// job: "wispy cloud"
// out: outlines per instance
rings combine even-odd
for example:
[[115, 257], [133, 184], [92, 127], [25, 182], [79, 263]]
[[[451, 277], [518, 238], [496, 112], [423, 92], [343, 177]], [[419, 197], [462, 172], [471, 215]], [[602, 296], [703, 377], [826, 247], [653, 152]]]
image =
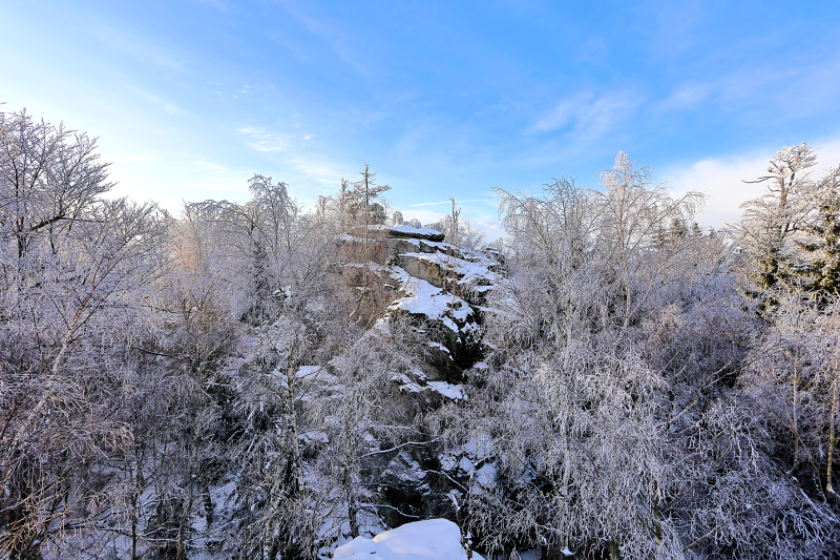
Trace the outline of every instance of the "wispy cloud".
[[805, 117], [812, 117], [834, 107], [840, 91], [840, 55], [814, 61], [775, 61], [771, 63], [754, 63], [747, 66], [733, 67], [722, 73], [704, 79], [697, 79], [677, 85], [669, 94], [651, 104], [650, 111], [653, 116], [668, 117], [680, 112], [694, 112], [707, 107], [716, 107], [715, 112], [722, 111], [739, 120], [752, 118], [766, 121], [769, 110], [776, 122], [787, 120], [795, 122]]
[[117, 181], [117, 185], [108, 195], [116, 197], [127, 196], [135, 200], [148, 198], [158, 203], [164, 208], [175, 214], [180, 213], [184, 202], [195, 202], [209, 198], [245, 202], [249, 199], [248, 180], [254, 174], [254, 170], [239, 166], [233, 166], [205, 160], [185, 160], [170, 154], [164, 154], [152, 164], [146, 165], [140, 164], [128, 167], [119, 163], [111, 168], [111, 176]]
[[287, 135], [280, 134], [261, 127], [243, 127], [238, 129], [239, 133], [247, 136], [250, 140], [248, 144], [251, 148], [261, 152], [283, 152], [288, 150], [291, 145], [291, 142]]
[[696, 217], [697, 221], [702, 225], [720, 228], [739, 220], [741, 213], [740, 206], [743, 202], [757, 197], [761, 192], [761, 187], [755, 184], [744, 183], [744, 181], [753, 179], [763, 172], [772, 153], [752, 153], [732, 157], [708, 158], [686, 165], [672, 168], [666, 171], [665, 176], [669, 184], [674, 186], [677, 196], [693, 190], [706, 195], [705, 204]]
[[430, 224], [438, 222], [444, 219], [447, 213], [438, 212], [426, 209], [408, 209], [402, 213], [405, 220], [418, 220], [423, 224]]
[[192, 0], [193, 3], [202, 6], [208, 7], [217, 11], [221, 13], [229, 13], [231, 6], [227, 1], [223, 0]]
[[637, 93], [626, 91], [611, 92], [601, 95], [597, 95], [587, 90], [563, 99], [551, 110], [543, 114], [532, 127], [533, 132], [565, 132], [573, 136], [573, 140], [582, 147], [592, 144], [618, 128], [633, 116], [637, 108], [645, 99]]
[[148, 156], [141, 154], [129, 153], [125, 153], [107, 157], [107, 160], [113, 163], [143, 163], [155, 161], [155, 157]]
[[[347, 32], [326, 18], [317, 18], [310, 15], [301, 8], [306, 3], [300, 4], [284, 1], [281, 3], [287, 11], [301, 26], [327, 46], [339, 60], [351, 68], [361, 77], [368, 78], [372, 75], [369, 65], [364, 62], [360, 52], [352, 48], [349, 44], [354, 36], [353, 32]], [[290, 47], [286, 41], [277, 41], [285, 46]], [[293, 51], [298, 51], [296, 47], [291, 46]]]
[[344, 166], [328, 159], [316, 157], [310, 154], [308, 155], [296, 155], [290, 158], [290, 162], [293, 168], [299, 175], [299, 180], [305, 183], [313, 183], [317, 185], [326, 193], [330, 193], [337, 190], [341, 182], [341, 178], [352, 167]]
[[624, 120], [642, 101], [641, 97], [635, 94], [620, 92], [613, 92], [600, 96], [596, 96], [591, 92], [580, 92], [559, 102], [553, 110], [546, 114], [535, 124], [534, 128], [539, 131], [550, 131], [570, 127], [576, 130], [584, 129], [602, 131], [609, 129], [619, 120]]
[[135, 34], [130, 34], [107, 23], [99, 22], [96, 26], [94, 32], [96, 37], [111, 48], [129, 55], [133, 58], [144, 63], [150, 63], [181, 72], [184, 68], [184, 64], [174, 56], [166, 49]]
[[656, 111], [660, 112], [664, 112], [684, 110], [694, 108], [709, 98], [715, 88], [711, 83], [687, 83], [678, 87], [674, 90], [663, 100], [657, 104]]
[[132, 87], [131, 91], [136, 95], [149, 102], [153, 103], [167, 112], [173, 114], [186, 114], [188, 113], [176, 105], [146, 91]]

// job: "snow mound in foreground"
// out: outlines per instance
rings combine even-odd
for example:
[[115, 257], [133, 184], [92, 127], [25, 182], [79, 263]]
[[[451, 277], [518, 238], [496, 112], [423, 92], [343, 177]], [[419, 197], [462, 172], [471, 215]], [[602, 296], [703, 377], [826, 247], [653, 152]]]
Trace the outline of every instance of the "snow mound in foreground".
[[[457, 525], [445, 519], [431, 519], [403, 525], [395, 529], [383, 532], [371, 539], [359, 537], [348, 543], [337, 548], [334, 554], [334, 559], [365, 560], [467, 560], [467, 555], [461, 544], [461, 533]], [[478, 553], [473, 553], [471, 557], [475, 560], [484, 560]]]

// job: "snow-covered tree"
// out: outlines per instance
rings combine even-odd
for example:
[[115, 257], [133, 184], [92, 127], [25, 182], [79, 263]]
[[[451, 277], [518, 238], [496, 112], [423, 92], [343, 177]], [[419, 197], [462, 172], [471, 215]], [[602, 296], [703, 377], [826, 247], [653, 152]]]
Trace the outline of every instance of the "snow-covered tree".
[[[759, 415], [732, 386], [746, 359], [745, 349], [760, 324], [739, 311], [744, 305], [726, 265], [733, 260], [727, 244], [716, 236], [682, 234], [662, 237], [676, 222], [689, 223], [696, 198], [673, 199], [620, 153], [615, 166], [603, 175], [604, 193], [579, 189], [565, 179], [547, 187], [543, 198], [501, 193], [512, 248], [510, 284], [491, 305], [496, 311], [488, 317], [489, 368], [480, 372], [484, 388], [473, 395], [467, 411], [451, 411], [468, 421], [459, 423], [450, 417], [454, 444], [487, 438], [500, 476], [494, 485], [473, 488], [468, 494], [468, 524], [485, 546], [496, 549], [525, 544], [555, 551], [571, 550], [585, 557], [713, 557], [723, 551], [740, 558], [786, 557], [805, 549], [816, 556], [827, 552], [836, 529], [828, 508], [817, 506], [785, 477], [774, 458], [776, 447]], [[784, 515], [796, 520], [798, 530], [785, 523]]]
[[3, 483], [0, 498], [0, 553], [12, 558], [36, 558], [80, 528], [89, 528], [114, 505], [108, 478], [90, 464], [123, 452], [130, 441], [119, 391], [132, 372], [126, 365], [126, 354], [142, 327], [151, 290], [165, 261], [163, 251], [164, 219], [154, 206], [99, 198], [111, 185], [95, 151], [96, 143], [83, 134], [72, 136], [62, 128], [34, 121], [24, 113], [0, 114], [0, 320], [0, 418], [0, 471]]
[[840, 294], [840, 166], [829, 171], [817, 184], [817, 208], [803, 228], [806, 238], [797, 242], [804, 253], [801, 265], [797, 267], [797, 274], [804, 276], [804, 287], [807, 291], [817, 293], [821, 297]]
[[816, 155], [813, 147], [805, 143], [789, 147], [785, 147], [774, 155], [767, 168], [767, 174], [749, 182], [767, 184], [767, 191], [759, 198], [745, 202], [742, 206], [744, 213], [742, 221], [736, 227], [740, 243], [750, 257], [748, 273], [760, 289], [770, 289], [790, 277], [791, 268], [796, 262], [791, 253], [794, 248], [793, 238], [802, 228], [806, 220], [813, 212], [817, 203], [817, 189], [809, 170], [816, 165]]

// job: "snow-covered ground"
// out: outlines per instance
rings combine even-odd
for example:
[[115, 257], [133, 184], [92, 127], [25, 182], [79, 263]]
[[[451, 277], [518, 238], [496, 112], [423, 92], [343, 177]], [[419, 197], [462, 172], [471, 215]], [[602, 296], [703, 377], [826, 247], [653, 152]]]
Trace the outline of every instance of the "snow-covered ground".
[[[461, 532], [457, 525], [445, 519], [431, 519], [403, 525], [395, 529], [383, 532], [370, 539], [359, 537], [348, 543], [337, 548], [334, 554], [334, 559], [361, 560], [467, 560], [467, 554], [461, 542]], [[473, 560], [484, 560], [479, 554], [472, 552]]]

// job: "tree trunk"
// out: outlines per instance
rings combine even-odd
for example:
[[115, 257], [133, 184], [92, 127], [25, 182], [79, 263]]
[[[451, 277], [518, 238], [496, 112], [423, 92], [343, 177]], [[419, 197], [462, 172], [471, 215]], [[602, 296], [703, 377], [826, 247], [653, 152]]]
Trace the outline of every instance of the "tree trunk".
[[833, 370], [834, 375], [832, 385], [832, 403], [830, 411], [830, 426], [828, 448], [827, 454], [826, 491], [831, 494], [835, 494], [832, 484], [832, 464], [834, 459], [835, 439], [835, 433], [836, 419], [838, 411], [838, 393], [837, 389], [838, 381], [838, 369], [836, 361]]

